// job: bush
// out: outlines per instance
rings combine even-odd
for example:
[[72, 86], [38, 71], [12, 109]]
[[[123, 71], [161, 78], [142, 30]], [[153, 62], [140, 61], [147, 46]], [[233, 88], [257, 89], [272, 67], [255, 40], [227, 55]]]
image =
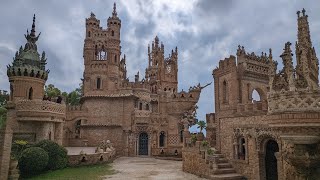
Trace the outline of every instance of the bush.
[[20, 157], [18, 165], [22, 176], [26, 176], [38, 174], [43, 171], [46, 166], [47, 166], [49, 158], [48, 153], [43, 149], [39, 147], [32, 147], [25, 149], [22, 153], [21, 157]]
[[66, 167], [68, 162], [67, 155], [67, 150], [63, 147], [52, 141], [48, 140], [43, 140], [41, 141], [34, 146], [43, 148], [48, 154], [49, 156], [49, 161], [47, 167], [48, 170], [52, 170], [59, 169]]
[[30, 147], [30, 146], [27, 141], [23, 140], [16, 140], [12, 143], [11, 152], [11, 157], [14, 159], [19, 160], [20, 156], [21, 158], [22, 152], [26, 149]]

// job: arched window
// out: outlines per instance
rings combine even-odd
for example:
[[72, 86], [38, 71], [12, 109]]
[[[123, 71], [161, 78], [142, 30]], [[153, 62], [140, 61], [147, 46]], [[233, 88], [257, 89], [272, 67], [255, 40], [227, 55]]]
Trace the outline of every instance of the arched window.
[[222, 89], [223, 93], [223, 102], [226, 103], [227, 103], [227, 82], [225, 81], [223, 81], [223, 91]]
[[161, 131], [159, 139], [159, 147], [164, 147], [165, 137], [165, 132], [163, 131]]
[[146, 104], [146, 110], [149, 110], [149, 104]]
[[14, 90], [12, 85], [10, 83], [10, 100], [13, 101], [13, 94]]
[[115, 64], [117, 61], [117, 55], [115, 55], [114, 58]]
[[252, 98], [252, 102], [255, 101], [259, 102], [260, 100], [261, 102], [261, 97], [259, 93], [255, 88], [252, 92], [252, 96], [251, 94]]
[[183, 143], [183, 134], [184, 130], [182, 128], [180, 131], [180, 135], [179, 133], [180, 137], [180, 142]]
[[75, 138], [79, 138], [80, 136], [80, 130], [81, 124], [81, 120], [77, 120], [75, 124]]
[[91, 36], [91, 32], [89, 30], [88, 35], [89, 38]]
[[238, 159], [245, 160], [246, 152], [246, 146], [244, 137], [240, 137], [242, 138], [239, 138], [238, 143]]
[[28, 95], [28, 99], [31, 100], [33, 99], [33, 89], [32, 86], [29, 90]]
[[111, 34], [113, 37], [114, 35], [114, 31], [112, 29]]
[[101, 87], [101, 78], [97, 78], [97, 89], [100, 89]]
[[142, 110], [142, 103], [140, 101], [139, 106], [139, 110]]

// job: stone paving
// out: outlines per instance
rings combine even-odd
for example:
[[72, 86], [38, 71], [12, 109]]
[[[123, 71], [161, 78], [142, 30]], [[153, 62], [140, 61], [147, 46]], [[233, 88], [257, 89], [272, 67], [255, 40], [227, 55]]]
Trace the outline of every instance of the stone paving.
[[161, 160], [153, 158], [147, 157], [121, 157], [117, 159], [111, 164], [113, 168], [117, 173], [113, 175], [106, 176], [105, 179], [110, 180], [150, 180], [203, 180], [203, 178], [200, 178], [192, 174], [186, 173], [182, 171], [182, 161]]

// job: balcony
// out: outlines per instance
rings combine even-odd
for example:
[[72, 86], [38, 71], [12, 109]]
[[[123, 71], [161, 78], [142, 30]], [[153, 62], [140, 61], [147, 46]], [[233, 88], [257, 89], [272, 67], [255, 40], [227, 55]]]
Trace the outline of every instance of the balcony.
[[66, 115], [66, 106], [65, 104], [61, 104], [49, 101], [37, 100], [23, 100], [16, 102], [16, 106], [17, 116], [19, 121], [43, 121], [58, 122], [62, 122]]

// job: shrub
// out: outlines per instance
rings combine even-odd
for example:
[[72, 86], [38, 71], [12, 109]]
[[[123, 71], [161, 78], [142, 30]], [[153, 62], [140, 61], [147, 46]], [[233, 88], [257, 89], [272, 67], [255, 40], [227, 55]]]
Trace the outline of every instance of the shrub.
[[22, 152], [26, 149], [30, 147], [30, 146], [27, 141], [23, 140], [16, 140], [12, 143], [11, 152], [11, 157], [14, 159], [19, 160], [20, 156], [21, 158]]
[[208, 141], [202, 141], [202, 146], [205, 147], [209, 145]]
[[46, 166], [47, 166], [49, 158], [48, 153], [43, 149], [39, 147], [32, 147], [25, 149], [22, 153], [21, 157], [20, 157], [18, 165], [22, 176], [26, 176], [38, 174], [43, 171]]
[[48, 154], [49, 156], [49, 161], [47, 167], [47, 169], [51, 170], [60, 169], [66, 167], [68, 161], [67, 156], [67, 150], [63, 147], [52, 141], [48, 140], [43, 140], [41, 141], [34, 146], [43, 148]]
[[192, 133], [191, 138], [192, 143], [195, 143], [197, 140], [197, 138], [195, 134], [193, 134]]

